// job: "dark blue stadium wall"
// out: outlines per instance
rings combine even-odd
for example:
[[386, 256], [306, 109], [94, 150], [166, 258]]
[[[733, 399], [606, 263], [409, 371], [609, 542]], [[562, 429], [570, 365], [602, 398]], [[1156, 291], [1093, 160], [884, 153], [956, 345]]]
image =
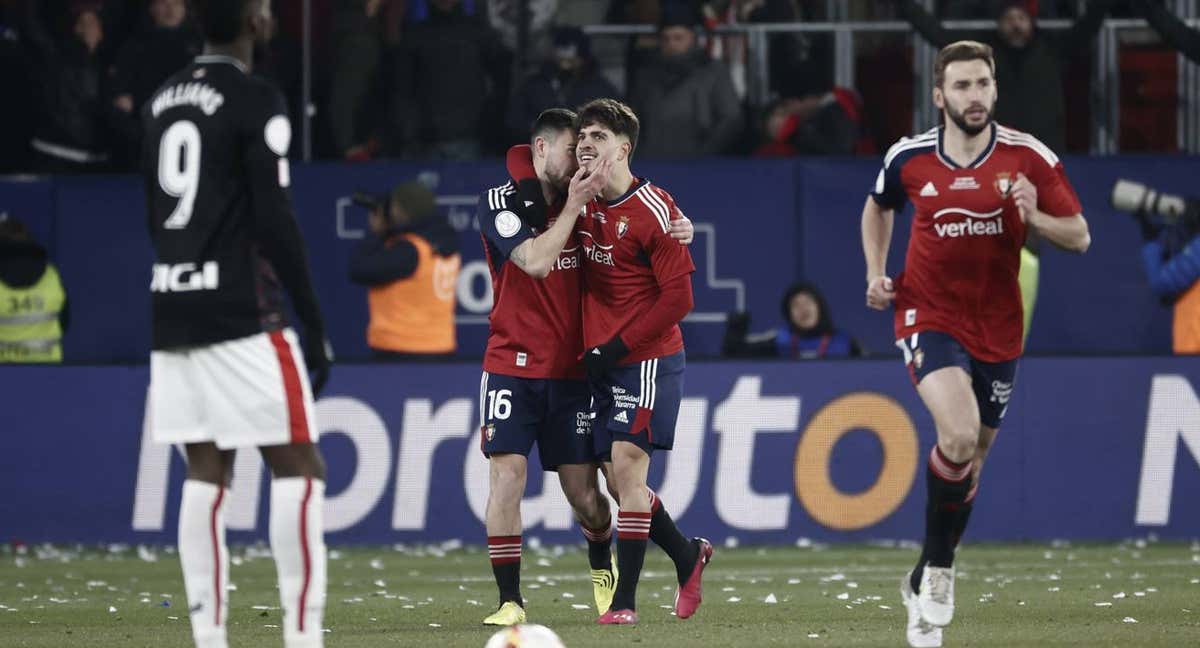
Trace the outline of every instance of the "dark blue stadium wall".
[[[859, 216], [864, 197], [878, 170], [879, 160], [814, 158], [782, 161], [738, 160], [638, 164], [636, 170], [668, 189], [699, 229], [692, 251], [697, 264], [695, 312], [684, 329], [692, 356], [715, 354], [719, 349], [724, 313], [741, 306], [753, 311], [755, 327], [770, 327], [779, 321], [778, 297], [784, 287], [799, 276], [815, 280], [825, 291], [838, 324], [860, 338], [876, 354], [894, 354], [889, 318], [863, 308], [864, 274], [859, 237]], [[144, 362], [149, 341], [148, 296], [150, 255], [140, 183], [134, 177], [81, 177], [73, 178], [0, 180], [0, 209], [29, 222], [61, 268], [72, 303], [73, 326], [66, 339], [67, 361], [79, 363]], [[1169, 311], [1150, 295], [1138, 264], [1139, 233], [1129, 217], [1111, 209], [1107, 196], [1116, 177], [1134, 178], [1168, 191], [1199, 193], [1200, 157], [1070, 158], [1066, 163], [1092, 225], [1093, 248], [1084, 258], [1051, 250], [1044, 254], [1040, 301], [1028, 347], [1031, 354], [1157, 354], [1169, 351]], [[490, 295], [473, 213], [477, 193], [504, 180], [500, 163], [438, 164], [396, 162], [357, 165], [329, 164], [298, 165], [293, 174], [296, 206], [309, 246], [318, 293], [327, 314], [334, 346], [342, 358], [365, 357], [365, 293], [345, 279], [349, 255], [365, 224], [365, 214], [348, 204], [348, 196], [357, 189], [382, 191], [397, 181], [420, 176], [435, 183], [444, 214], [462, 234], [465, 270], [459, 284], [460, 352], [470, 357], [482, 354]], [[891, 262], [898, 268], [907, 242], [908, 214], [899, 218]]]

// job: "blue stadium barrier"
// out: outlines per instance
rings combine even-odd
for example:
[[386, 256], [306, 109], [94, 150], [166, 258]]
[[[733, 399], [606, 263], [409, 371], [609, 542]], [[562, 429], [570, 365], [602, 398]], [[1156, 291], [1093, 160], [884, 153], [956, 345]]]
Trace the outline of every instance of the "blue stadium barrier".
[[[684, 329], [693, 356], [717, 354], [726, 311], [749, 308], [756, 328], [772, 327], [779, 322], [779, 295], [798, 276], [815, 280], [825, 291], [836, 321], [877, 354], [894, 355], [889, 317], [865, 309], [859, 220], [862, 204], [878, 170], [879, 159], [810, 158], [787, 160], [708, 160], [684, 163], [637, 163], [635, 170], [667, 188], [699, 229], [692, 250], [696, 263], [696, 309]], [[151, 258], [140, 181], [132, 176], [0, 180], [0, 209], [28, 221], [59, 264], [71, 299], [74, 324], [65, 341], [66, 360], [77, 363], [144, 362], [149, 345], [148, 290]], [[1051, 250], [1043, 255], [1041, 297], [1028, 345], [1031, 354], [1158, 354], [1170, 352], [1170, 312], [1151, 295], [1138, 264], [1140, 239], [1132, 219], [1110, 208], [1107, 196], [1116, 177], [1132, 177], [1164, 190], [1188, 194], [1200, 172], [1200, 157], [1128, 156], [1065, 160], [1092, 227], [1094, 247], [1083, 258]], [[341, 358], [366, 358], [365, 332], [367, 313], [364, 291], [347, 280], [348, 259], [365, 226], [366, 214], [348, 203], [354, 190], [384, 191], [397, 181], [419, 177], [435, 184], [444, 215], [461, 232], [465, 267], [458, 286], [460, 354], [478, 358], [485, 344], [490, 288], [473, 213], [477, 194], [505, 179], [499, 162], [463, 163], [382, 162], [356, 165], [324, 163], [297, 166], [293, 173], [295, 206], [309, 245], [318, 295], [327, 314], [332, 342]], [[899, 267], [907, 241], [908, 215], [899, 217], [890, 266]]]
[[[649, 480], [687, 533], [754, 543], [918, 538], [922, 533], [925, 458], [933, 442], [932, 424], [898, 360], [850, 362], [770, 363], [691, 363], [673, 453], [658, 455]], [[1184, 358], [1033, 359], [1023, 362], [1008, 416], [987, 465], [968, 536], [972, 540], [1112, 539], [1156, 534], [1164, 539], [1200, 537], [1194, 501], [1200, 490], [1200, 362]], [[0, 541], [173, 542], [184, 464], [174, 448], [149, 443], [143, 433], [143, 406], [148, 380], [146, 367], [0, 367], [0, 390], [7, 404], [0, 457]], [[453, 539], [482, 543], [488, 467], [479, 450], [478, 365], [354, 365], [338, 367], [316, 413], [330, 472], [325, 519], [331, 543], [429, 542]], [[245, 452], [237, 464], [227, 520], [234, 542], [265, 538], [268, 517], [267, 475], [255, 453]], [[578, 542], [581, 538], [554, 478], [533, 472], [523, 506], [526, 534], [551, 542]]]

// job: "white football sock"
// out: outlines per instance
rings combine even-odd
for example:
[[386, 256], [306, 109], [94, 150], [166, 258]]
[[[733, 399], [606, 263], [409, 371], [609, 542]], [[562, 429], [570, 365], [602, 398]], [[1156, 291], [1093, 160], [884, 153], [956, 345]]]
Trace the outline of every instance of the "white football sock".
[[226, 648], [227, 591], [229, 560], [225, 539], [224, 513], [227, 490], [215, 484], [196, 480], [184, 480], [178, 530], [178, 546], [189, 610], [193, 637], [198, 648]]
[[326, 593], [326, 552], [323, 537], [323, 516], [324, 482], [316, 479], [297, 477], [272, 480], [269, 536], [277, 570], [283, 617], [284, 643], [286, 648], [320, 648], [323, 644], [322, 624]]

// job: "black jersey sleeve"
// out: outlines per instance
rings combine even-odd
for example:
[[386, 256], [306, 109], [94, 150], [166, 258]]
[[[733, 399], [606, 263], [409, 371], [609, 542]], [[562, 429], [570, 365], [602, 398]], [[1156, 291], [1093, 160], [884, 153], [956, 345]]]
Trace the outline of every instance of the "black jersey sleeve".
[[323, 343], [325, 329], [312, 283], [306, 250], [294, 213], [289, 193], [290, 169], [287, 154], [291, 140], [291, 127], [283, 97], [278, 90], [264, 83], [246, 113], [244, 163], [251, 194], [251, 231], [262, 255], [272, 266], [290, 297], [304, 334], [314, 340], [306, 340], [306, 345]]

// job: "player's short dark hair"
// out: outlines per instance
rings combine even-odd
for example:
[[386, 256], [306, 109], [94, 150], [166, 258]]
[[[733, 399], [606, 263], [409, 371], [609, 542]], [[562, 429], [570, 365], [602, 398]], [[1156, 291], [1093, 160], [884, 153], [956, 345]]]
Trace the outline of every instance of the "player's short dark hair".
[[577, 130], [593, 125], [599, 125], [610, 130], [617, 135], [625, 135], [631, 144], [630, 155], [636, 147], [640, 127], [638, 118], [632, 109], [625, 104], [609, 97], [592, 100], [578, 109], [579, 116], [576, 125]]
[[207, 42], [215, 44], [227, 44], [236, 40], [241, 34], [246, 7], [250, 0], [199, 0], [197, 8], [204, 38]]
[[574, 134], [577, 116], [575, 112], [564, 108], [551, 108], [541, 112], [531, 125], [530, 144], [538, 137], [548, 137], [552, 133], [557, 134], [561, 131], [567, 131]]
[[981, 42], [968, 40], [960, 40], [945, 46], [936, 55], [933, 68], [934, 76], [934, 85], [938, 88], [942, 88], [945, 78], [945, 70], [949, 63], [974, 60], [982, 60], [987, 63], [994, 77], [995, 73], [995, 65], [992, 47]]

